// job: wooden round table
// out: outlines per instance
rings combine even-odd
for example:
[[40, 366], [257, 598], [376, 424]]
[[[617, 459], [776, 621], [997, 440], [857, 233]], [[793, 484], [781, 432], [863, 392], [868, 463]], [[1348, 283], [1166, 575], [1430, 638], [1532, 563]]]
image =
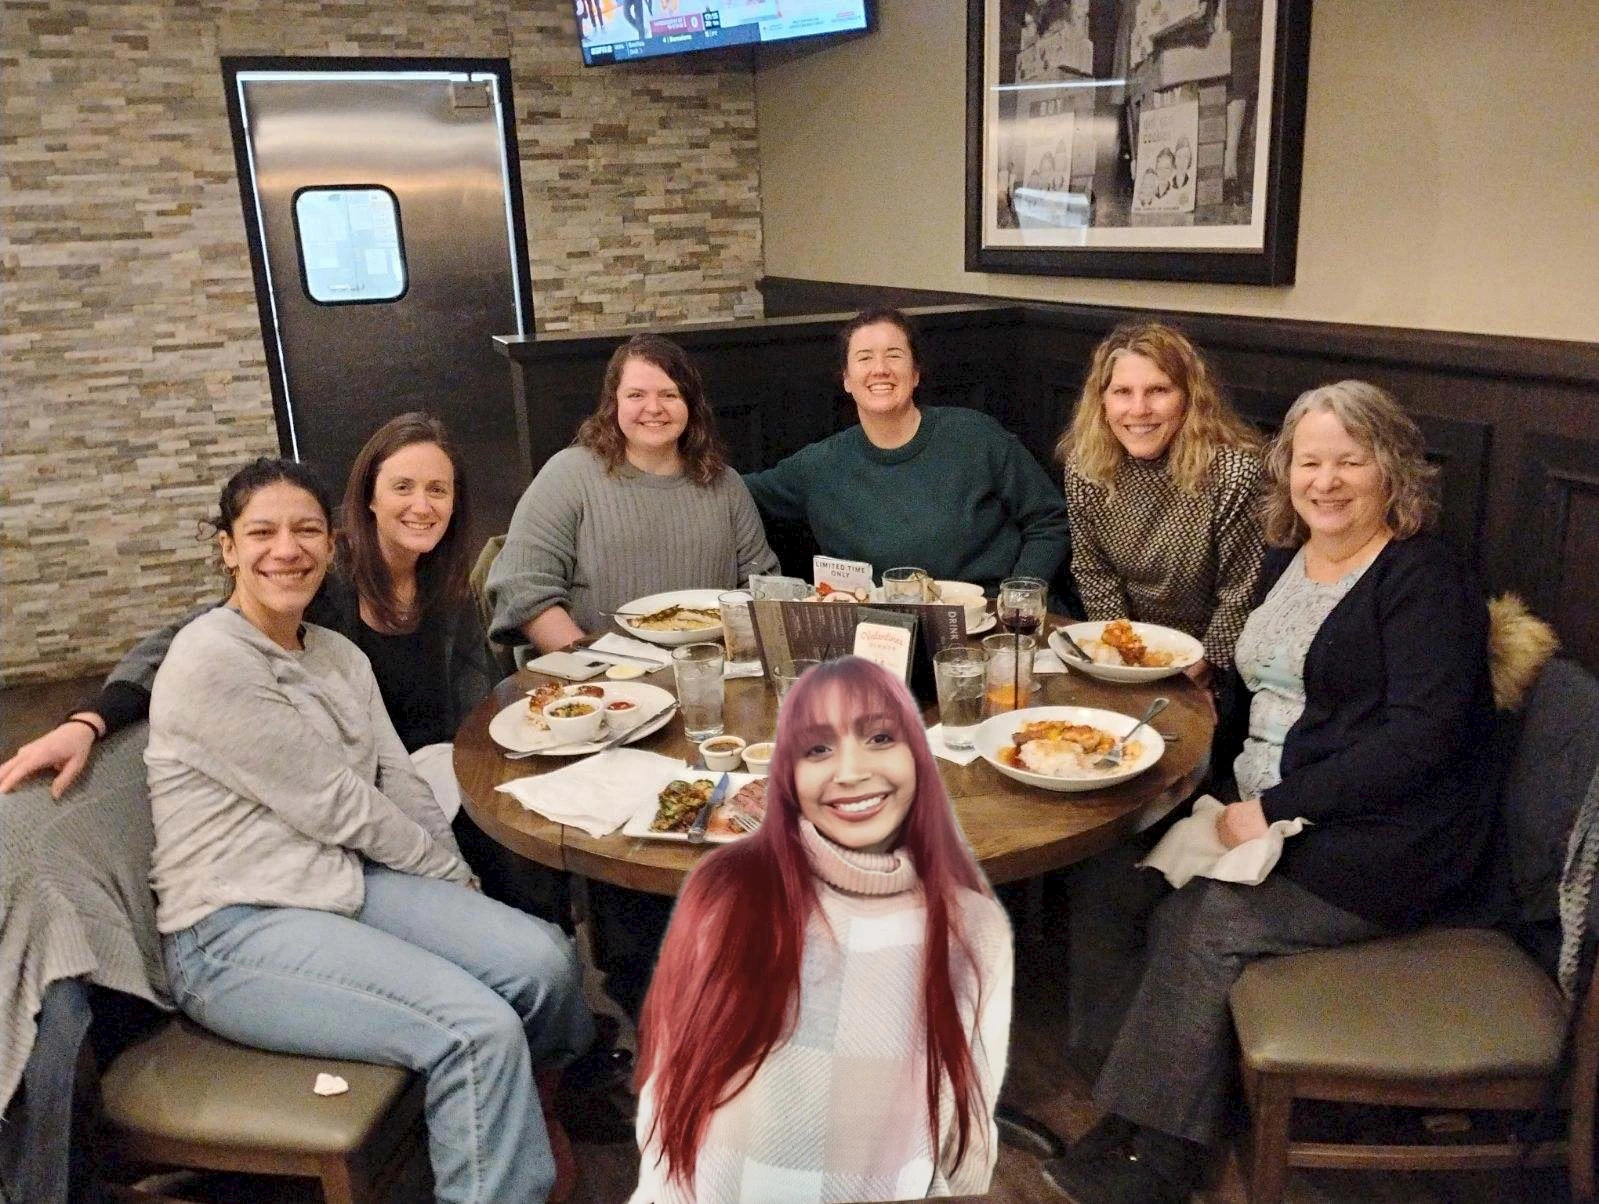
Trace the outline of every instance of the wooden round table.
[[[1158, 765], [1121, 786], [1085, 793], [1058, 793], [1033, 788], [1006, 777], [979, 757], [964, 768], [939, 758], [938, 764], [967, 839], [992, 885], [1028, 878], [1080, 861], [1155, 823], [1194, 791], [1207, 770], [1214, 722], [1204, 692], [1180, 675], [1147, 685], [1107, 684], [1071, 671], [1042, 677], [1033, 705], [1073, 704], [1106, 708], [1137, 716], [1154, 696], [1165, 695], [1173, 703], [1153, 724], [1169, 741]], [[616, 835], [598, 838], [541, 817], [494, 787], [515, 778], [546, 772], [570, 763], [570, 758], [535, 756], [512, 761], [488, 738], [489, 719], [543, 678], [525, 671], [503, 681], [464, 721], [454, 744], [454, 765], [467, 812], [487, 834], [516, 853], [547, 866], [632, 889], [674, 896], [706, 847]], [[775, 729], [776, 697], [765, 677], [726, 682], [725, 722], [727, 731], [751, 742], [769, 738]], [[676, 716], [663, 728], [632, 746], [691, 762], [697, 753]], [[672, 674], [669, 667], [642, 679], [672, 691]], [[936, 721], [936, 706], [925, 708], [928, 722]]]

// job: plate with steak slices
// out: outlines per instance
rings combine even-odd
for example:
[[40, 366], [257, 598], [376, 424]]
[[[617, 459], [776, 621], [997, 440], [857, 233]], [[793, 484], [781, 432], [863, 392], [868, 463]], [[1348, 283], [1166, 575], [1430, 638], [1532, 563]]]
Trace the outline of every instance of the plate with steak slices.
[[[641, 838], [687, 842], [687, 833], [700, 809], [711, 795], [719, 774], [688, 771], [666, 784], [656, 797], [643, 804], [622, 829], [622, 834]], [[757, 821], [763, 816], [766, 779], [743, 773], [730, 773], [728, 796], [718, 805], [707, 822], [707, 843], [728, 843], [747, 834], [730, 818], [735, 810]]]

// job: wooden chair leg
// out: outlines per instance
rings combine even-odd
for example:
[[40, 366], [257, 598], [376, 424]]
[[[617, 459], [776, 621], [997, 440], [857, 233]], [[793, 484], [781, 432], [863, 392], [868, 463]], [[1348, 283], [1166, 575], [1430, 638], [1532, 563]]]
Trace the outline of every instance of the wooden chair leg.
[[1288, 1169], [1287, 1160], [1293, 1099], [1292, 1078], [1245, 1071], [1253, 1077], [1250, 1095], [1252, 1140], [1250, 1149], [1247, 1186], [1250, 1204], [1280, 1204], [1285, 1190]]
[[353, 1176], [349, 1165], [344, 1158], [336, 1155], [322, 1158], [320, 1165], [320, 1182], [325, 1204], [368, 1204], [367, 1194]]

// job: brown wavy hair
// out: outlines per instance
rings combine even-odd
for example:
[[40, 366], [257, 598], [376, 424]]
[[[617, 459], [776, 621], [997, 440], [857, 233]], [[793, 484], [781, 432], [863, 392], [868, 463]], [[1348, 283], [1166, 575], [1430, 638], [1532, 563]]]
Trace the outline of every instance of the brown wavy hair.
[[1293, 507], [1290, 486], [1294, 433], [1300, 421], [1312, 411], [1331, 412], [1351, 437], [1373, 453], [1387, 496], [1384, 516], [1396, 539], [1406, 539], [1435, 524], [1439, 508], [1433, 488], [1439, 470], [1425, 459], [1425, 439], [1416, 423], [1385, 390], [1365, 381], [1346, 380], [1312, 389], [1300, 395], [1285, 415], [1281, 429], [1267, 451], [1264, 464], [1269, 485], [1263, 508], [1264, 539], [1270, 546], [1297, 547], [1308, 539], [1308, 529]]
[[[442, 421], [424, 412], [408, 412], [389, 420], [366, 441], [352, 464], [340, 510], [337, 561], [381, 628], [404, 631], [432, 616], [451, 613], [467, 603], [470, 560], [468, 541], [473, 512], [462, 456]], [[444, 535], [433, 550], [423, 555], [417, 563], [417, 597], [409, 610], [398, 603], [387, 564], [383, 558], [370, 505], [381, 465], [398, 451], [417, 444], [435, 444], [449, 458], [454, 476], [452, 513]]]
[[1218, 449], [1231, 446], [1258, 455], [1264, 443], [1258, 432], [1222, 398], [1210, 368], [1188, 337], [1178, 329], [1156, 321], [1118, 325], [1096, 348], [1073, 415], [1056, 448], [1057, 459], [1088, 480], [1115, 494], [1115, 478], [1127, 456], [1105, 417], [1104, 397], [1117, 361], [1126, 353], [1147, 357], [1181, 392], [1185, 402], [1182, 422], [1167, 452], [1171, 478], [1182, 491], [1195, 494], [1202, 486]]
[[682, 348], [670, 340], [654, 334], [635, 335], [616, 349], [607, 365], [596, 409], [580, 426], [574, 443], [593, 452], [611, 475], [626, 461], [626, 441], [618, 422], [618, 396], [623, 370], [629, 359], [641, 359], [664, 372], [680, 390], [688, 411], [687, 424], [677, 443], [685, 477], [697, 485], [708, 488], [719, 478], [726, 465], [726, 458], [700, 374]]

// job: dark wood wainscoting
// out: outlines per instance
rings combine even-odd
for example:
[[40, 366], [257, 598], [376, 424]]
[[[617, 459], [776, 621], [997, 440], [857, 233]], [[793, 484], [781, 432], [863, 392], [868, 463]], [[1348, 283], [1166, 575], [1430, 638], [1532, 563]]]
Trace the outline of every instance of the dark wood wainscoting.
[[[1557, 626], [1569, 652], [1599, 671], [1599, 345], [1191, 313], [1158, 313], [1106, 307], [1047, 304], [809, 281], [767, 280], [764, 290], [770, 319], [662, 330], [687, 348], [699, 366], [735, 468], [760, 468], [854, 421], [853, 405], [842, 391], [834, 339], [851, 312], [869, 303], [914, 306], [925, 341], [921, 402], [979, 408], [1008, 426], [1055, 477], [1052, 450], [1074, 404], [1094, 346], [1113, 325], [1131, 318], [1158, 317], [1182, 327], [1207, 351], [1231, 400], [1265, 430], [1275, 429], [1292, 400], [1309, 387], [1353, 376], [1390, 390], [1418, 419], [1440, 471], [1444, 535], [1474, 563], [1491, 590], [1515, 589]], [[608, 357], [629, 332], [496, 340], [511, 363], [533, 468], [567, 444], [593, 406]], [[773, 542], [791, 571], [806, 571], [809, 548], [800, 532], [774, 532]]]

